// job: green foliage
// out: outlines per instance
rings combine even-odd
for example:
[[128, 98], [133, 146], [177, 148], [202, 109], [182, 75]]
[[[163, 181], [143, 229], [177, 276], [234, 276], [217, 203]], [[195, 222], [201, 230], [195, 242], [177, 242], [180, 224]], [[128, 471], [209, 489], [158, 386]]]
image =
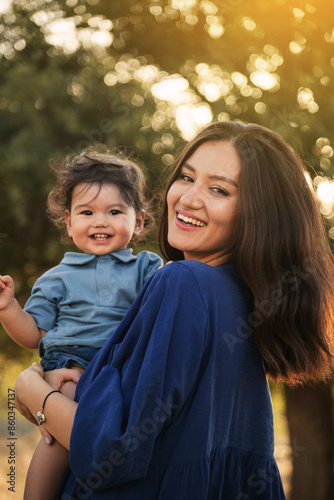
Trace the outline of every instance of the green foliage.
[[[76, 154], [97, 143], [105, 143], [109, 148], [120, 147], [143, 166], [151, 188], [160, 190], [165, 166], [170, 164], [184, 141], [202, 125], [212, 119], [238, 119], [260, 123], [279, 132], [302, 154], [310, 167], [331, 178], [333, 174], [333, 147], [332, 111], [334, 100], [331, 84], [334, 78], [333, 35], [329, 14], [331, 7], [330, 1], [299, 2], [297, 9], [288, 0], [196, 0], [68, 0], [64, 2], [53, 0], [13, 0], [10, 9], [2, 14], [0, 32], [0, 158], [0, 204], [1, 209], [0, 248], [1, 274], [12, 274], [16, 283], [16, 295], [23, 304], [36, 277], [58, 262], [65, 250], [57, 231], [46, 218], [45, 199], [53, 183], [49, 168], [50, 160]], [[172, 95], [163, 97], [156, 86], [166, 81], [180, 84]], [[11, 343], [5, 339], [2, 348], [12, 353]]]

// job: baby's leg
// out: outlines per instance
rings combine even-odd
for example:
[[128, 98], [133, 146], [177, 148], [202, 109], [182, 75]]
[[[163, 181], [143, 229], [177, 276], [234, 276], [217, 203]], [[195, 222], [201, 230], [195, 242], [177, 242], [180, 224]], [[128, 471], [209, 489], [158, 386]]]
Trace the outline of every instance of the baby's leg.
[[50, 446], [45, 443], [44, 439], [41, 439], [36, 449], [29, 467], [28, 473], [25, 486], [24, 500], [52, 500], [56, 499], [57, 493], [63, 477], [67, 469], [69, 452], [61, 444], [56, 441]]
[[[24, 500], [52, 500], [56, 499], [57, 493], [63, 477], [66, 471], [68, 464], [69, 452], [60, 443], [55, 440], [52, 445], [47, 445], [42, 438], [35, 451], [29, 467], [25, 487]], [[67, 397], [73, 400], [76, 388], [76, 383], [69, 381], [64, 383], [60, 390]]]

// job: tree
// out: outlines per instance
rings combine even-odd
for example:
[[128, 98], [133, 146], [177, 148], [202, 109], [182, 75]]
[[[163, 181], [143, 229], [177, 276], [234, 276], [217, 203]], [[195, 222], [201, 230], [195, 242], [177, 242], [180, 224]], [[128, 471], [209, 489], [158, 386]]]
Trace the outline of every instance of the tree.
[[291, 441], [292, 445], [293, 467], [292, 487], [291, 500], [323, 500], [333, 498], [334, 489], [333, 466], [333, 443], [334, 439], [333, 426], [332, 395], [332, 383], [316, 387], [309, 387], [293, 389], [285, 388], [287, 404], [287, 414]]

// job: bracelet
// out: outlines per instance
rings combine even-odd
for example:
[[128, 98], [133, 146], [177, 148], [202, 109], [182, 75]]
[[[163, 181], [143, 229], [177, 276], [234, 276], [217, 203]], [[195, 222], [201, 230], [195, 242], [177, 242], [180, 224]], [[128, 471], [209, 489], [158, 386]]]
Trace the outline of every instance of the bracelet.
[[58, 390], [54, 390], [47, 394], [45, 398], [42, 406], [42, 410], [37, 413], [37, 418], [39, 426], [40, 425], [42, 425], [46, 420], [44, 413], [44, 409], [46, 401], [51, 394], [56, 392], [60, 393], [62, 392]]

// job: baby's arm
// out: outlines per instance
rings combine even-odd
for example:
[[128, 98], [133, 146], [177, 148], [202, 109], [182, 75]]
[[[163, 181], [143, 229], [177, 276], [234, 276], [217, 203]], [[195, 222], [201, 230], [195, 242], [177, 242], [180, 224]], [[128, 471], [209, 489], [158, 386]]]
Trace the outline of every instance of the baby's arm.
[[31, 315], [22, 309], [14, 297], [14, 284], [13, 279], [7, 275], [5, 276], [0, 276], [0, 320], [4, 328], [10, 337], [17, 343], [23, 347], [32, 349], [37, 348], [39, 341], [45, 332], [38, 328], [34, 319]]

